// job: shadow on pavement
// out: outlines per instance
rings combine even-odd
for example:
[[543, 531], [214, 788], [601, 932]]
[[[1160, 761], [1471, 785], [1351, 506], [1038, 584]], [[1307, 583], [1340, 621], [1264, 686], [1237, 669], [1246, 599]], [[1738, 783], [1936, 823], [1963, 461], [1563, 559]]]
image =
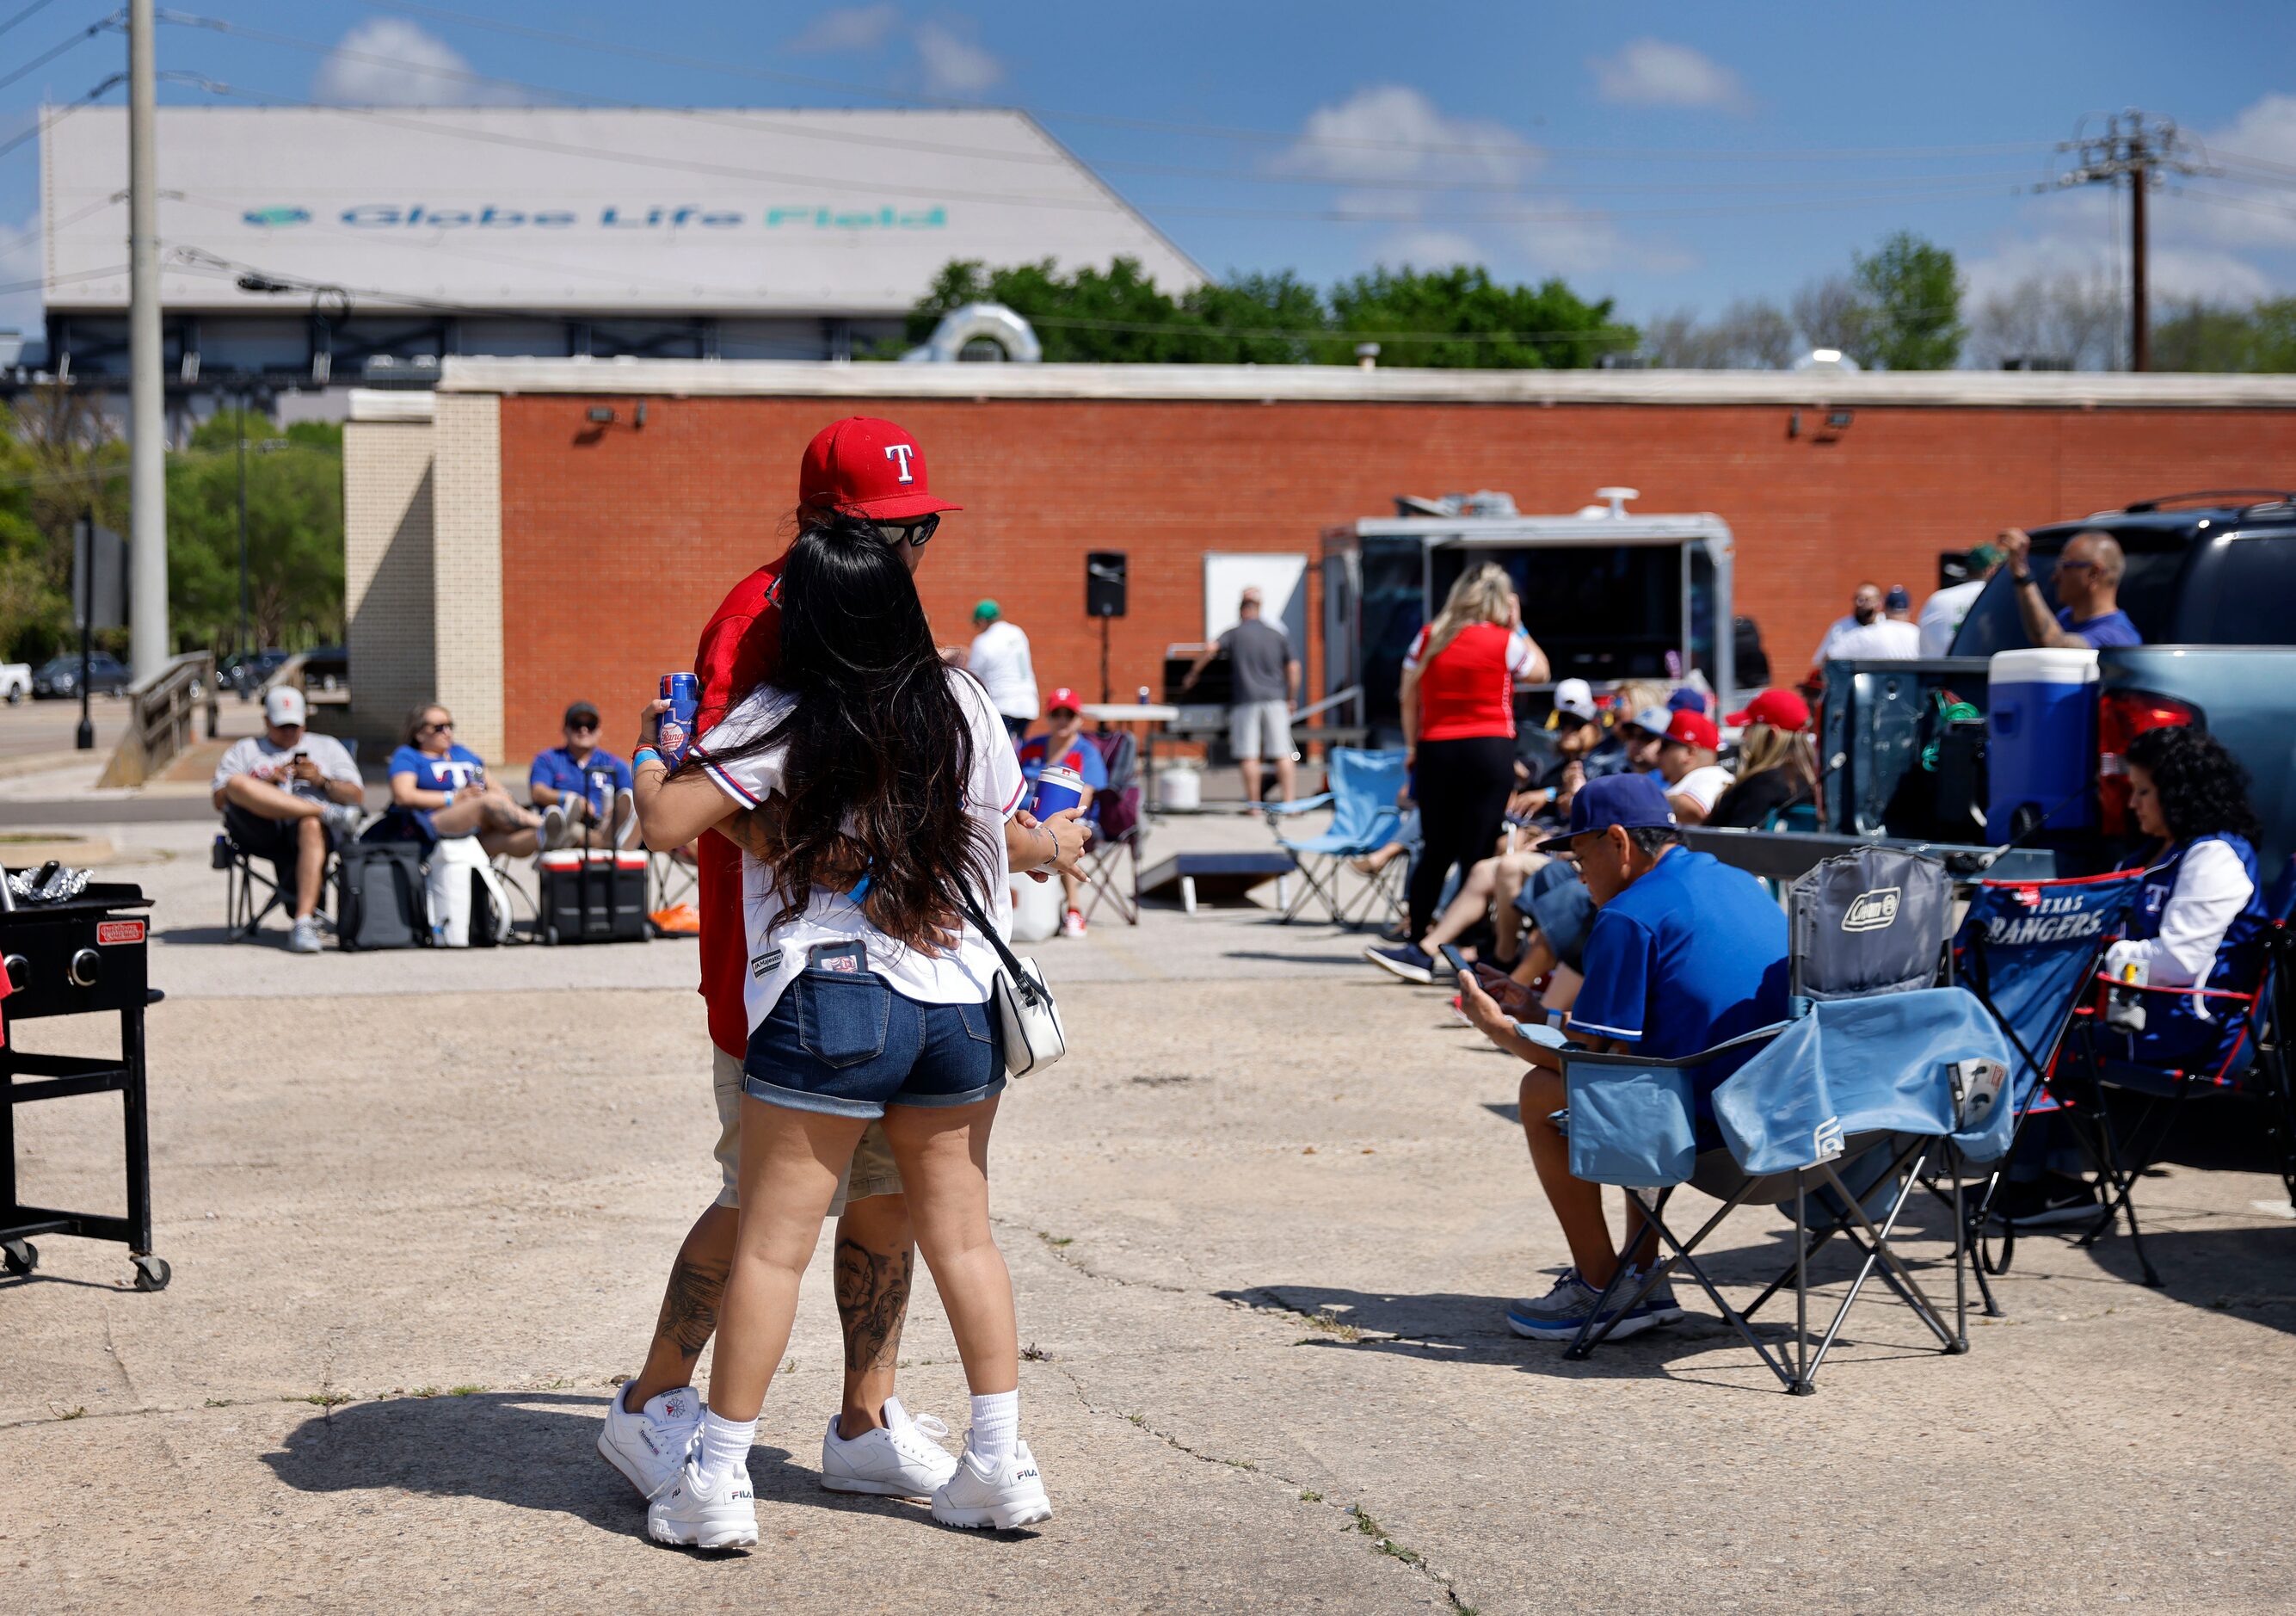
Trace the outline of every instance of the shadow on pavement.
[[[601, 1458], [595, 1448], [604, 1399], [593, 1393], [507, 1391], [388, 1399], [348, 1405], [304, 1421], [265, 1462], [285, 1484], [305, 1492], [405, 1491], [430, 1497], [483, 1498], [524, 1509], [570, 1515], [610, 1530], [643, 1538], [645, 1509], [628, 1482]], [[815, 1470], [778, 1448], [760, 1445], [750, 1453], [750, 1468], [758, 1501], [931, 1522], [922, 1504], [821, 1490]]]
[[252, 939], [242, 939], [236, 929], [227, 926], [177, 926], [153, 932], [153, 941], [179, 945], [223, 945], [246, 940], [258, 947], [266, 947], [283, 951], [288, 933], [283, 925], [259, 931]]

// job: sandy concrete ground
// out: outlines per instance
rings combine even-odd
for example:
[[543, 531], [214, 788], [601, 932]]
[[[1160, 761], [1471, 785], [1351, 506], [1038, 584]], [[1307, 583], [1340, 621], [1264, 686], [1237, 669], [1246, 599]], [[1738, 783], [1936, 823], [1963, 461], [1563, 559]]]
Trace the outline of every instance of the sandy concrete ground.
[[[637, 1500], [591, 1448], [610, 1382], [636, 1366], [676, 1239], [715, 1187], [705, 1044], [687, 946], [302, 958], [206, 941], [222, 900], [189, 827], [102, 826], [160, 899], [152, 972], [171, 997], [151, 1013], [159, 1247], [176, 1276], [164, 1293], [127, 1291], [120, 1248], [50, 1237], [37, 1275], [0, 1287], [0, 1610], [815, 1610], [1240, 1611], [2285, 1610], [2294, 1605], [2296, 1225], [2263, 1210], [2273, 1180], [2179, 1169], [2143, 1186], [2166, 1290], [2137, 1287], [2122, 1239], [2092, 1253], [2029, 1237], [1968, 1357], [1940, 1357], [1903, 1308], [1862, 1303], [1814, 1399], [1789, 1399], [1698, 1300], [1690, 1321], [1574, 1363], [1505, 1332], [1505, 1299], [1542, 1289], [1563, 1254], [1513, 1124], [1514, 1068], [1452, 1021], [1441, 997], [1375, 975], [1328, 929], [1275, 927], [1261, 912], [1151, 913], [1144, 925], [1035, 947], [1062, 992], [1077, 1053], [1010, 1096], [996, 1143], [998, 1220], [1020, 1293], [1025, 1423], [1058, 1512], [1042, 1530], [990, 1538], [938, 1530], [917, 1505], [825, 1495], [812, 1480], [840, 1357], [823, 1256], [752, 1457], [765, 1540], [748, 1558], [702, 1559], [648, 1545]], [[21, 1111], [19, 1151], [27, 1197], [116, 1207], [116, 1106], [93, 1097]], [[962, 1423], [964, 1389], [939, 1306], [922, 1279], [901, 1376], [909, 1402]], [[1751, 1211], [1725, 1226], [1715, 1266], [1728, 1279], [1766, 1276], [1785, 1252], [1776, 1217]], [[96, 1047], [97, 1029], [57, 1022], [11, 1029], [31, 1048]], [[1164, 845], [1257, 837], [1248, 824], [1167, 829]], [[1944, 1229], [1925, 1212], [1909, 1250], [1939, 1255]]]

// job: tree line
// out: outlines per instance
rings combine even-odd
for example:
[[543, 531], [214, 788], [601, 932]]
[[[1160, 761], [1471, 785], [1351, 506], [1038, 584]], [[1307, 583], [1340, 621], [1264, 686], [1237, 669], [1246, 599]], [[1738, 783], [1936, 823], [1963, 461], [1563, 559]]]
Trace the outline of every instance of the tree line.
[[[187, 443], [167, 456], [171, 642], [179, 649], [212, 648], [221, 654], [236, 648], [239, 603], [239, 433], [246, 432], [247, 537], [250, 646], [300, 650], [341, 640], [344, 611], [341, 428], [328, 422], [298, 422], [282, 429], [258, 412], [221, 411], [195, 425]], [[70, 593], [78, 525], [84, 517], [122, 535], [128, 531], [127, 449], [117, 430], [92, 397], [64, 384], [42, 384], [0, 412], [0, 649], [6, 660], [37, 662], [77, 645]], [[126, 630], [96, 632], [95, 644], [125, 657]]]
[[[2110, 370], [2128, 365], [2128, 293], [2109, 275], [2046, 270], [1972, 299], [1954, 252], [1912, 232], [1897, 232], [1839, 271], [1814, 277], [1787, 299], [1741, 298], [1710, 317], [1689, 311], [1662, 313], [1637, 325], [1619, 319], [1611, 299], [1586, 299], [1558, 280], [1507, 285], [1480, 267], [1377, 269], [1321, 290], [1292, 273], [1236, 274], [1175, 296], [1155, 284], [1131, 258], [1063, 274], [1053, 261], [993, 268], [979, 259], [949, 262], [908, 316], [905, 338], [868, 357], [888, 359], [926, 339], [946, 312], [971, 302], [1001, 302], [1031, 322], [1048, 362], [1351, 365], [1362, 342], [1377, 341], [1380, 365], [1443, 368], [1573, 368], [1602, 365], [1702, 369], [1785, 369], [1813, 349], [1836, 349], [1866, 367], [1895, 370], [2022, 367]], [[2296, 297], [2243, 307], [2198, 300], [2155, 300], [2152, 335], [2154, 368], [2201, 372], [2296, 371]]]

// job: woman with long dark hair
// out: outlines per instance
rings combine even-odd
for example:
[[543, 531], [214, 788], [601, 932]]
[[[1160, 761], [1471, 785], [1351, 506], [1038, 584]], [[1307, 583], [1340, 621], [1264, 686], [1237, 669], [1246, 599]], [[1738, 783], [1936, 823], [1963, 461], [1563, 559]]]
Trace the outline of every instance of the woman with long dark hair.
[[[2111, 946], [2106, 961], [2109, 974], [2129, 972], [2150, 988], [2252, 992], [2261, 973], [2261, 935], [2266, 923], [2254, 840], [2259, 833], [2242, 767], [2212, 734], [2179, 725], [2144, 731], [2128, 744], [2129, 810], [2142, 833], [2160, 841], [2146, 860], [2144, 883], [2124, 939]], [[2238, 1000], [2211, 1000], [2202, 992], [2144, 993], [2146, 1025], [2139, 1031], [2099, 1028], [2100, 1050], [2109, 1057], [2158, 1068], [2211, 1071], [2228, 1056], [2244, 1028], [2246, 1005]]]
[[1019, 811], [1024, 782], [1004, 727], [977, 681], [941, 664], [911, 576], [913, 537], [850, 515], [812, 512], [781, 573], [781, 662], [774, 683], [749, 690], [673, 773], [652, 746], [661, 702], [648, 707], [636, 766], [637, 808], [649, 846], [678, 845], [713, 827], [742, 843], [750, 956], [738, 1242], [721, 1308], [709, 1407], [685, 1466], [649, 1506], [649, 1532], [660, 1541], [716, 1548], [755, 1544], [758, 1526], [745, 1460], [767, 1386], [787, 1348], [800, 1284], [840, 1176], [865, 1123], [881, 1117], [905, 1185], [918, 1241], [946, 1305], [973, 1397], [971, 1434], [955, 1474], [932, 1498], [934, 1518], [951, 1525], [1006, 1529], [1050, 1517], [1034, 1457], [1018, 1437], [1018, 1345], [1010, 1279], [988, 1220], [987, 1146], [1006, 1065], [990, 992], [999, 961], [967, 908], [1002, 932], [1010, 925], [1009, 870], [1073, 867], [1085, 838], [1073, 812], [1041, 827]]

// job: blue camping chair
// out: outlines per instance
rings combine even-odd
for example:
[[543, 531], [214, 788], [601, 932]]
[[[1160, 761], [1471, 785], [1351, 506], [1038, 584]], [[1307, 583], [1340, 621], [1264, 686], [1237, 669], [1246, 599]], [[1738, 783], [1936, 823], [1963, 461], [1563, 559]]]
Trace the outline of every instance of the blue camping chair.
[[[1628, 1187], [1637, 1218], [1660, 1242], [1664, 1253], [1621, 1300], [1630, 1267], [1623, 1262], [1568, 1353], [1582, 1358], [1677, 1267], [1689, 1274], [1790, 1393], [1808, 1395], [1849, 1314], [1876, 1270], [1950, 1353], [1966, 1351], [1959, 1221], [1956, 1220], [1956, 1307], [1952, 1328], [1890, 1240], [1928, 1157], [1962, 1133], [1975, 1149], [1988, 1132], [2006, 1132], [1989, 1114], [1961, 1122], [1955, 1079], [1969, 1062], [2005, 1059], [2006, 1041], [1978, 1000], [1960, 988], [1933, 988], [1827, 1001], [1797, 998], [1790, 1020], [1677, 1061], [1570, 1050], [1563, 1052], [1572, 1175]], [[1708, 1235], [1739, 1206], [1793, 1204], [1797, 1249], [1793, 1265], [1742, 1311], [1732, 1308], [1696, 1254]], [[1808, 1330], [1808, 1258], [1837, 1231], [1858, 1248], [1864, 1259], [1813, 1352]], [[1694, 1070], [1726, 1054], [1751, 1047], [1757, 1052], [1712, 1094], [1715, 1136], [1702, 1140], [1694, 1109]], [[1798, 1305], [1792, 1356], [1756, 1335], [1750, 1318], [1791, 1277]], [[1685, 1183], [1723, 1202], [1688, 1239], [1678, 1238], [1663, 1219], [1667, 1200]], [[1810, 1239], [1812, 1201], [1831, 1210], [1832, 1226]]]
[[2003, 1316], [1986, 1276], [2007, 1272], [2018, 1234], [2013, 1223], [2001, 1221], [1997, 1253], [1988, 1233], [2005, 1164], [2028, 1120], [2066, 1109], [2049, 1084], [2067, 1034], [2106, 947], [2119, 932], [2141, 883], [2140, 872], [2073, 879], [2034, 882], [1986, 881], [1977, 882], [1953, 947], [1956, 977], [1987, 1007], [2011, 1047], [2005, 1088], [2009, 1132], [1999, 1151], [1984, 1156], [1950, 1150], [1939, 1160], [1935, 1175], [1955, 1179], [1983, 1179], [1983, 1189], [1964, 1205], [1970, 1226], [1964, 1238], [1978, 1255], [1977, 1279], [1987, 1316]]
[[[2136, 1180], [2161, 1159], [2188, 1099], [2242, 1095], [2263, 1098], [2271, 1106], [2272, 1128], [2283, 1147], [2282, 1175], [2296, 1202], [2296, 1160], [2290, 1156], [2291, 1081], [2285, 1040], [2292, 1029], [2287, 1016], [2292, 964], [2296, 964], [2296, 936], [2290, 928], [2296, 913], [2296, 858], [2292, 861], [2264, 898], [2269, 925], [2254, 979], [2226, 989], [2194, 989], [2114, 985], [2099, 976], [2085, 1028], [2083, 1068], [2087, 1077], [2087, 1131], [2106, 1194], [2103, 1210], [2074, 1243], [2088, 1248], [2124, 1217], [2145, 1285], [2158, 1287], [2162, 1283], [2144, 1246], [2132, 1194]], [[2193, 1070], [2148, 1066], [2107, 1058], [2096, 1024], [2108, 994], [2130, 995], [2137, 1005], [2160, 1005], [2171, 996], [2198, 996], [2219, 1017], [2240, 1024], [2240, 1031], [2225, 1054]], [[2105, 1100], [2108, 1088], [2132, 1095], [2139, 1107], [2124, 1136]]]
[[1400, 910], [1403, 860], [1397, 859], [1348, 901], [1340, 883], [1345, 860], [1372, 853], [1397, 837], [1402, 817], [1395, 801], [1407, 777], [1403, 752], [1333, 747], [1328, 756], [1326, 792], [1296, 801], [1270, 805], [1266, 811], [1272, 828], [1281, 817], [1331, 807], [1332, 824], [1318, 835], [1296, 839], [1277, 834], [1277, 844], [1293, 856], [1302, 882], [1292, 894], [1280, 920], [1288, 923], [1303, 913], [1311, 899], [1320, 900], [1333, 924], [1358, 924], [1376, 913], [1382, 921]]

